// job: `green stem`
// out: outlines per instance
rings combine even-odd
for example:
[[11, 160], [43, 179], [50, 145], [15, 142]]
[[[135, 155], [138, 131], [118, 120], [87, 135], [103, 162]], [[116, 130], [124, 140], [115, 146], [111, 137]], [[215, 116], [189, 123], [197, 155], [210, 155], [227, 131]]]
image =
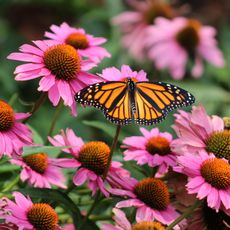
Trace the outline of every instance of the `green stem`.
[[112, 220], [112, 219], [111, 215], [103, 215], [105, 216], [101, 215], [99, 216], [95, 215], [91, 215], [89, 218], [90, 220], [95, 221], [99, 221]]
[[95, 196], [94, 201], [91, 207], [87, 213], [87, 214], [82, 221], [79, 226], [78, 230], [82, 230], [88, 219], [88, 218], [94, 209], [97, 205], [100, 197], [100, 190], [98, 189]]
[[115, 150], [118, 140], [119, 135], [121, 130], [121, 125], [117, 125], [115, 136], [113, 140], [113, 142], [111, 148], [109, 157], [107, 167], [106, 167], [103, 175], [103, 179], [104, 181], [108, 173], [112, 158], [114, 150]]
[[[116, 131], [111, 148], [109, 157], [107, 166], [104, 172], [103, 177], [103, 181], [106, 178], [111, 162], [114, 150], [115, 150], [116, 145], [118, 141], [119, 134], [121, 130], [121, 126], [119, 125], [118, 124]], [[94, 201], [91, 207], [87, 213], [87, 214], [84, 218], [79, 226], [78, 230], [82, 230], [89, 217], [97, 205], [99, 201], [100, 195], [100, 190], [98, 189], [94, 199]]]
[[76, 189], [76, 185], [72, 182], [71, 183], [68, 187], [64, 192], [66, 194], [70, 193], [75, 187]]
[[20, 175], [16, 176], [14, 180], [13, 180], [9, 183], [7, 185], [2, 191], [4, 193], [10, 190], [18, 183], [20, 179]]
[[183, 212], [181, 216], [180, 216], [172, 223], [167, 227], [166, 226], [166, 230], [171, 230], [184, 219], [190, 216], [190, 215], [196, 208], [200, 206], [202, 202], [199, 200], [197, 200], [192, 206], [186, 209], [184, 213]]
[[15, 92], [11, 97], [9, 101], [8, 100], [8, 104], [10, 104], [13, 108], [14, 103], [15, 103], [18, 96], [17, 92], [16, 94]]
[[[62, 107], [63, 103], [61, 102], [60, 101], [55, 111], [51, 124], [50, 128], [48, 132], [47, 137], [51, 136], [53, 132], [59, 116], [62, 109]], [[49, 143], [48, 139], [47, 139], [45, 144], [47, 145]]]
[[23, 123], [29, 122], [28, 121], [34, 113], [36, 113], [42, 104], [45, 102], [47, 95], [46, 93], [41, 93], [40, 97], [38, 99], [34, 104], [30, 112], [31, 116], [24, 120]]

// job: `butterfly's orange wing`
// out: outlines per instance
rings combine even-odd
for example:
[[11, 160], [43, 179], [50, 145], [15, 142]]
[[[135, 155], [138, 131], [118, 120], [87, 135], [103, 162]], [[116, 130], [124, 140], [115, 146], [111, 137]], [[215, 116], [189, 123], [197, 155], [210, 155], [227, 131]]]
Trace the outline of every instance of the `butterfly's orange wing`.
[[132, 120], [132, 116], [130, 106], [130, 98], [126, 82], [113, 81], [111, 82], [102, 82], [91, 85], [83, 89], [76, 94], [75, 99], [78, 103], [85, 105], [90, 105], [95, 107], [103, 111], [106, 118], [112, 122], [118, 124], [124, 125], [130, 123]]
[[136, 112], [134, 113], [134, 117], [135, 123], [145, 125], [152, 125], [150, 124], [161, 122], [171, 110], [184, 106], [190, 105], [194, 103], [195, 99], [190, 93], [174, 85], [160, 82], [137, 82], [136, 85], [135, 97], [136, 107]]

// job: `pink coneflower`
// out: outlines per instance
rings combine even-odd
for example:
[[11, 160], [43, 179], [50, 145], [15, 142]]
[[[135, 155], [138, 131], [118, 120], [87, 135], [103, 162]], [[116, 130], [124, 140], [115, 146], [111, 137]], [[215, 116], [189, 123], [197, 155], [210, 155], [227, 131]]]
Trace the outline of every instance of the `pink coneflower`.
[[134, 81], [148, 81], [147, 76], [146, 78], [146, 73], [142, 70], [138, 72], [136, 71], [132, 71], [132, 69], [127, 65], [122, 65], [120, 70], [114, 67], [105, 68], [102, 72], [102, 74], [99, 74], [102, 78], [108, 81], [124, 81], [128, 78], [130, 78]]
[[159, 166], [158, 173], [161, 174], [167, 172], [169, 166], [176, 166], [176, 158], [175, 154], [171, 152], [170, 145], [172, 138], [172, 134], [165, 132], [160, 132], [158, 128], [154, 128], [149, 131], [144, 128], [139, 128], [143, 136], [138, 136], [126, 137], [123, 141], [124, 144], [123, 148], [128, 148], [124, 153], [124, 160], [126, 161], [133, 160], [137, 161], [137, 164], [142, 165], [147, 164], [151, 167]]
[[91, 35], [86, 33], [84, 29], [71, 27], [65, 22], [60, 25], [60, 26], [53, 25], [49, 28], [53, 33], [49, 32], [45, 32], [45, 37], [49, 38], [55, 41], [73, 46], [78, 52], [80, 56], [89, 58], [97, 63], [101, 61], [103, 58], [112, 56], [110, 54], [106, 49], [99, 46], [100, 45], [106, 42], [106, 39], [101, 37], [95, 37]]
[[32, 144], [32, 132], [27, 126], [20, 122], [17, 121], [23, 119], [30, 117], [28, 116], [31, 116], [27, 113], [15, 113], [13, 109], [9, 104], [4, 101], [0, 99], [0, 157], [4, 154], [9, 155], [7, 156], [12, 156], [12, 154], [20, 154], [23, 146]]
[[76, 93], [77, 92], [88, 85], [101, 81], [101, 80], [98, 76], [85, 72], [95, 66], [95, 63], [89, 60], [82, 60], [76, 49], [69, 45], [60, 43], [53, 41], [33, 41], [35, 46], [24, 44], [18, 49], [22, 52], [10, 54], [7, 58], [13, 60], [23, 61], [29, 63], [20, 65], [15, 70], [16, 77], [14, 78], [19, 81], [31, 80], [36, 78], [43, 77], [40, 81], [38, 90], [41, 91], [48, 92], [48, 97], [55, 107], [59, 102], [61, 97], [63, 100], [65, 105], [71, 107], [73, 115], [76, 115], [76, 105], [73, 98]]
[[139, 222], [143, 219], [147, 221], [152, 221], [155, 219], [163, 224], [169, 224], [179, 216], [179, 215], [175, 210], [170, 204], [170, 197], [168, 189], [164, 182], [159, 179], [153, 178], [146, 178], [138, 181], [133, 178], [125, 177], [119, 177], [115, 178], [116, 182], [120, 184], [117, 188], [112, 188], [109, 190], [112, 194], [126, 197], [127, 200], [117, 203], [116, 207], [119, 208], [128, 207], [132, 207], [132, 206], [137, 208], [136, 217], [136, 221]]
[[[70, 148], [62, 150], [71, 154], [75, 158], [76, 162], [75, 168], [79, 168], [73, 178], [73, 181], [75, 185], [79, 186], [88, 181], [88, 186], [92, 191], [94, 195], [98, 187], [105, 196], [109, 196], [109, 194], [105, 187], [105, 184], [103, 180], [103, 175], [107, 166], [110, 152], [110, 148], [106, 143], [99, 141], [92, 141], [85, 144], [82, 139], [78, 137], [74, 134], [73, 130], [67, 129], [65, 135], [64, 131], [59, 135], [54, 136], [53, 138], [49, 138], [49, 141], [55, 146], [72, 146]], [[125, 169], [121, 168], [121, 163], [114, 161], [112, 161], [108, 171], [107, 177], [119, 175], [126, 176], [130, 174]]]
[[20, 157], [13, 159], [11, 159], [10, 163], [18, 165], [22, 167], [22, 170], [20, 174], [20, 177], [22, 181], [26, 181], [31, 185], [35, 187], [46, 188], [51, 188], [51, 185], [55, 185], [62, 188], [66, 188], [65, 184], [65, 178], [62, 172], [61, 173], [61, 168], [65, 167], [69, 168], [68, 167], [75, 164], [75, 160], [74, 159], [62, 158], [53, 158], [49, 157], [46, 153], [40, 152], [41, 153], [36, 153]]
[[158, 230], [164, 230], [165, 228], [158, 222], [148, 221], [142, 220], [138, 223], [134, 224], [131, 224], [127, 218], [124, 212], [119, 209], [115, 208], [112, 209], [114, 210], [112, 210], [114, 214], [113, 218], [115, 222], [115, 225], [107, 224], [102, 224], [102, 229], [105, 230], [133, 230], [148, 229], [153, 230], [151, 229]]
[[208, 116], [203, 106], [194, 107], [194, 106], [191, 113], [181, 111], [174, 116], [176, 117], [175, 124], [172, 126], [177, 133], [178, 139], [174, 140], [171, 145], [172, 149], [177, 153], [182, 154], [185, 152], [195, 153], [199, 150], [205, 150], [214, 154], [216, 157], [223, 158], [223, 157], [230, 161], [230, 130], [224, 130], [224, 123], [223, 119], [217, 116]]
[[124, 12], [117, 16], [113, 18], [112, 23], [120, 27], [123, 34], [122, 41], [123, 46], [128, 49], [133, 58], [138, 60], [142, 60], [146, 55], [146, 45], [145, 41], [147, 33], [147, 28], [154, 23], [154, 20], [159, 16], [168, 18], [172, 18], [174, 13], [169, 5], [164, 3], [158, 0], [152, 1], [138, 1], [134, 0], [128, 2], [134, 7], [134, 11], [128, 11]]
[[178, 166], [174, 167], [175, 171], [180, 172], [188, 176], [188, 182], [186, 186], [189, 194], [197, 194], [197, 198], [201, 200], [207, 197], [207, 205], [211, 208], [216, 209], [216, 211], [223, 207], [230, 210], [230, 167], [229, 163], [225, 160], [216, 158], [213, 154], [209, 154], [204, 151], [199, 151], [199, 154], [196, 155], [188, 153], [178, 157]]
[[149, 49], [148, 57], [154, 61], [156, 68], [161, 69], [168, 68], [171, 74], [174, 79], [180, 79], [184, 76], [189, 58], [194, 62], [194, 66], [192, 69], [192, 74], [195, 78], [201, 76], [203, 72], [203, 68], [202, 59], [218, 67], [224, 67], [224, 59], [222, 53], [217, 46], [217, 41], [215, 40], [215, 36], [216, 32], [214, 28], [209, 26], [204, 26], [197, 20], [179, 17], [172, 20], [170, 20], [163, 18], [159, 18], [155, 20], [155, 25], [151, 26], [148, 30], [148, 36], [146, 37], [146, 41], [149, 45]]
[[25, 196], [18, 192], [14, 192], [13, 195], [15, 198], [15, 203], [7, 198], [2, 198], [1, 203], [0, 209], [2, 213], [1, 212], [0, 218], [5, 219], [5, 222], [15, 224], [20, 229], [44, 229], [55, 230], [59, 229], [58, 222], [58, 216], [54, 209], [48, 204], [44, 203], [37, 203], [33, 204], [30, 198]]

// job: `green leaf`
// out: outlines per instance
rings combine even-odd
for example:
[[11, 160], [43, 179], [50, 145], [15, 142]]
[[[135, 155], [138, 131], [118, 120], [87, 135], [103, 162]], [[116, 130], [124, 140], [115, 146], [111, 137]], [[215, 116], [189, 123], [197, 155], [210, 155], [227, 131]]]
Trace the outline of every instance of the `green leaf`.
[[20, 193], [21, 192], [26, 195], [28, 195], [35, 198], [41, 198], [48, 202], [49, 203], [53, 201], [64, 208], [72, 217], [75, 228], [77, 229], [78, 226], [82, 218], [79, 208], [75, 205], [71, 198], [69, 197], [64, 193], [60, 191], [52, 189], [43, 188], [28, 188], [26, 189], [20, 189]]
[[27, 125], [31, 130], [33, 135], [33, 139], [34, 143], [39, 144], [44, 144], [44, 142], [41, 136], [40, 135], [31, 125], [27, 124]]
[[13, 107], [18, 97], [18, 93], [14, 93], [10, 98], [8, 102], [8, 103]]
[[20, 169], [20, 166], [15, 165], [11, 165], [7, 164], [5, 165], [1, 165], [0, 170], [0, 175], [2, 173], [6, 173], [18, 170]]

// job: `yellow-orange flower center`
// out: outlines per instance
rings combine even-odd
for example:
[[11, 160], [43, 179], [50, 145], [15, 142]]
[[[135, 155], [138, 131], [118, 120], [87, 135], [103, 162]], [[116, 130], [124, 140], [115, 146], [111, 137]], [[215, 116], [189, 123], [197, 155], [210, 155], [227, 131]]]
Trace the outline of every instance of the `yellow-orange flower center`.
[[169, 154], [171, 152], [170, 148], [170, 144], [168, 140], [166, 138], [159, 136], [155, 136], [157, 137], [151, 137], [146, 144], [146, 150], [153, 155], [156, 154], [158, 154], [162, 156]]
[[191, 55], [194, 55], [196, 47], [198, 46], [200, 40], [199, 36], [199, 32], [201, 25], [197, 20], [190, 19], [185, 27], [183, 28], [177, 33], [176, 38], [177, 42]]
[[54, 76], [58, 79], [60, 79], [68, 81], [69, 80], [74, 79], [79, 72], [81, 67], [80, 58], [76, 50], [72, 46], [65, 44], [60, 44], [52, 46], [45, 51], [44, 56], [44, 63], [47, 69], [49, 69]]
[[87, 143], [86, 143], [81, 149], [79, 153], [78, 160], [82, 163], [82, 167], [84, 167], [90, 170], [95, 172], [98, 175], [102, 175], [107, 166], [110, 152], [110, 149], [108, 145], [103, 142], [99, 141], [95, 141]]
[[89, 43], [88, 39], [85, 34], [80, 33], [78, 32], [74, 32], [76, 33], [71, 33], [66, 39], [65, 41], [67, 45], [68, 44], [72, 46], [76, 49], [85, 49], [89, 47]]
[[47, 168], [48, 166], [48, 158], [47, 154], [43, 153], [34, 153], [36, 154], [31, 154], [23, 157], [23, 160], [30, 168], [38, 173], [43, 174]]
[[225, 190], [229, 188], [230, 186], [230, 166], [227, 162], [222, 159], [212, 158], [213, 159], [208, 159], [203, 162], [200, 169], [201, 174], [205, 181], [210, 184], [214, 187], [218, 189], [222, 189]]
[[57, 228], [58, 222], [58, 216], [54, 209], [49, 205], [44, 203], [36, 203], [38, 204], [33, 204], [33, 206], [29, 209], [27, 213], [27, 217], [29, 221], [33, 226], [36, 230], [54, 230]]
[[150, 4], [150, 5], [146, 11], [144, 11], [144, 14], [143, 14], [145, 22], [150, 25], [154, 23], [154, 21], [157, 17], [161, 17], [168, 18], [168, 19], [172, 18], [174, 14], [172, 8], [171, 9], [170, 5], [162, 3], [156, 3], [154, 0], [152, 4]]
[[206, 149], [208, 152], [212, 152], [218, 158], [223, 158], [223, 157], [229, 161], [230, 161], [230, 130], [225, 130], [221, 131], [214, 132], [207, 138], [206, 143]]
[[137, 183], [134, 189], [134, 193], [136, 194], [137, 198], [141, 200], [143, 202], [148, 206], [154, 209], [161, 210], [165, 210], [170, 202], [170, 198], [168, 189], [166, 185], [160, 179], [152, 178], [147, 178], [142, 180]]
[[14, 112], [12, 108], [9, 104], [2, 100], [0, 100], [0, 132], [3, 131], [7, 131], [13, 126], [15, 118], [14, 120]]
[[132, 230], [165, 230], [165, 229], [162, 225], [161, 223], [157, 222], [153, 221], [155, 222], [144, 221], [143, 222], [137, 223], [133, 225], [132, 226]]

